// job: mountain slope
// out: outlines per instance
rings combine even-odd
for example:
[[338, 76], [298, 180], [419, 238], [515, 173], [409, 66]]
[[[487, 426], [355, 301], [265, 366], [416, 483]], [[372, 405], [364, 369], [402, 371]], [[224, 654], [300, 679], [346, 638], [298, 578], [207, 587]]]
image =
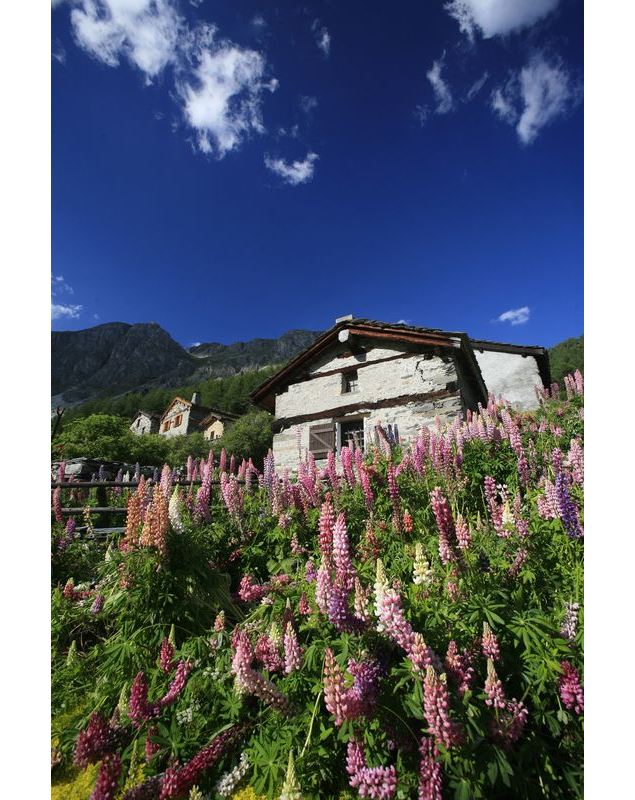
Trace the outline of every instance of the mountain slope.
[[577, 369], [584, 373], [584, 336], [571, 338], [557, 344], [549, 349], [549, 355], [552, 380], [556, 382], [561, 382], [565, 375], [573, 372]]

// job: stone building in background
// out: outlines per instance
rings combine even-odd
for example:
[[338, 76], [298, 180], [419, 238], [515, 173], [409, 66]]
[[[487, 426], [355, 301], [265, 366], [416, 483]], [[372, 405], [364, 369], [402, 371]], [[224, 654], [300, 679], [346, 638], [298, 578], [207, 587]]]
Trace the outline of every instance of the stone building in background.
[[163, 436], [170, 437], [185, 435], [195, 432], [203, 432], [206, 439], [218, 438], [224, 431], [238, 416], [199, 404], [199, 393], [195, 391], [190, 401], [180, 397], [175, 397], [161, 416], [158, 433]]
[[489, 393], [506, 396], [517, 408], [530, 409], [537, 405], [535, 386], [549, 386], [548, 352], [542, 347], [523, 347], [483, 341], [472, 341], [467, 334], [348, 317], [341, 318], [311, 345], [252, 393], [253, 402], [275, 414], [273, 449], [277, 467], [293, 469], [308, 450], [318, 461], [326, 459], [331, 449], [339, 453], [344, 444], [366, 448], [376, 424], [396, 426], [402, 443], [414, 438], [421, 427], [434, 425], [437, 417], [446, 422], [486, 404]]
[[159, 432], [160, 414], [139, 410], [133, 420], [130, 426], [131, 432], [137, 435], [154, 434]]

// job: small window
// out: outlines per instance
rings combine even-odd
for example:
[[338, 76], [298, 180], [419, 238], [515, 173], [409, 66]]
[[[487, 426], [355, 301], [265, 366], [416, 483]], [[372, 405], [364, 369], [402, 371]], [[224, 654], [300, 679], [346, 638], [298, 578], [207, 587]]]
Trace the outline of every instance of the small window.
[[364, 450], [364, 419], [357, 419], [340, 423], [340, 447], [346, 446], [352, 449], [357, 449]]
[[323, 459], [328, 457], [329, 452], [335, 449], [335, 425], [332, 423], [309, 427], [309, 451], [313, 454], [316, 459]]
[[138, 428], [140, 425], [140, 421], [141, 421], [139, 417], [136, 422], [136, 427]]
[[174, 427], [178, 427], [181, 424], [182, 420], [182, 415], [180, 414], [176, 416], [176, 417], [174, 420]]
[[163, 425], [163, 431], [165, 432], [169, 430], [171, 425], [170, 421], [166, 421]]
[[358, 392], [358, 371], [352, 371], [343, 374], [342, 379], [342, 393], [353, 393]]

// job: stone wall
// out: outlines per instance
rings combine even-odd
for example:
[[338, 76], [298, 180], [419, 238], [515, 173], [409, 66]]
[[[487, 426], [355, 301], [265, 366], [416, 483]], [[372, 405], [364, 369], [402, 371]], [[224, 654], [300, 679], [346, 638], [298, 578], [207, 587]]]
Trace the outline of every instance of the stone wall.
[[536, 386], [542, 387], [542, 382], [535, 357], [530, 355], [524, 356], [520, 354], [498, 352], [485, 350], [481, 352], [475, 348], [475, 353], [481, 372], [489, 393], [493, 393], [497, 397], [501, 395], [519, 410], [530, 410], [538, 407], [538, 403], [535, 390]]
[[[398, 425], [401, 442], [406, 442], [415, 437], [420, 426], [433, 426], [437, 415], [444, 423], [463, 413], [462, 399], [457, 387], [459, 377], [453, 360], [434, 356], [404, 352], [397, 348], [375, 348], [362, 354], [338, 357], [331, 354], [315, 362], [311, 371], [312, 379], [289, 386], [287, 391], [276, 396], [276, 419], [290, 419], [290, 425], [274, 436], [273, 449], [277, 467], [296, 469], [300, 449], [303, 458], [309, 447], [309, 431], [312, 426], [363, 418], [365, 427], [365, 442], [369, 443], [375, 424]], [[359, 364], [357, 392], [343, 392], [342, 373], [327, 375], [322, 373]], [[399, 401], [381, 408], [371, 407], [375, 403], [412, 395], [418, 395], [449, 391], [451, 395], [436, 399]], [[293, 417], [309, 414], [318, 414], [323, 411], [325, 416], [305, 422], [293, 423]], [[354, 404], [359, 404], [359, 409], [345, 413], [338, 413], [338, 409]], [[375, 364], [374, 362], [403, 354], [403, 357]]]
[[137, 435], [143, 435], [153, 433], [157, 433], [159, 428], [158, 420], [154, 417], [152, 417], [148, 414], [140, 413], [135, 418], [130, 426], [131, 432]]
[[[159, 433], [164, 436], [171, 437], [186, 435], [188, 432], [188, 428], [190, 412], [190, 406], [184, 403], [179, 402], [174, 405], [166, 415], [162, 418]], [[173, 425], [174, 420], [180, 415], [182, 415], [181, 423], [177, 426]], [[169, 421], [171, 424], [169, 430], [164, 431], [164, 424]]]
[[203, 431], [204, 438], [207, 440], [212, 440], [220, 437], [223, 435], [225, 427], [223, 421], [217, 419], [205, 427]]

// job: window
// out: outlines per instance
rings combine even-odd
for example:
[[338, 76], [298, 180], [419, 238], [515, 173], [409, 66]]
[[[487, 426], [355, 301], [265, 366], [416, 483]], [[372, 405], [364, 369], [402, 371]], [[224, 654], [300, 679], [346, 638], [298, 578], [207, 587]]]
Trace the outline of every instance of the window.
[[182, 414], [180, 414], [176, 416], [173, 423], [174, 427], [178, 427], [181, 424], [182, 420]]
[[309, 450], [317, 460], [327, 458], [329, 452], [335, 450], [335, 423], [330, 423], [321, 425], [315, 426], [309, 428]]
[[136, 422], [136, 427], [138, 428], [140, 425], [140, 421], [141, 421], [139, 417]]
[[364, 419], [356, 419], [339, 423], [340, 429], [340, 448], [346, 446], [352, 449], [357, 449], [364, 450]]
[[166, 421], [163, 425], [163, 432], [167, 432], [170, 428], [171, 424], [170, 421]]
[[358, 383], [358, 371], [351, 371], [343, 374], [342, 379], [342, 393], [354, 393], [359, 391]]

